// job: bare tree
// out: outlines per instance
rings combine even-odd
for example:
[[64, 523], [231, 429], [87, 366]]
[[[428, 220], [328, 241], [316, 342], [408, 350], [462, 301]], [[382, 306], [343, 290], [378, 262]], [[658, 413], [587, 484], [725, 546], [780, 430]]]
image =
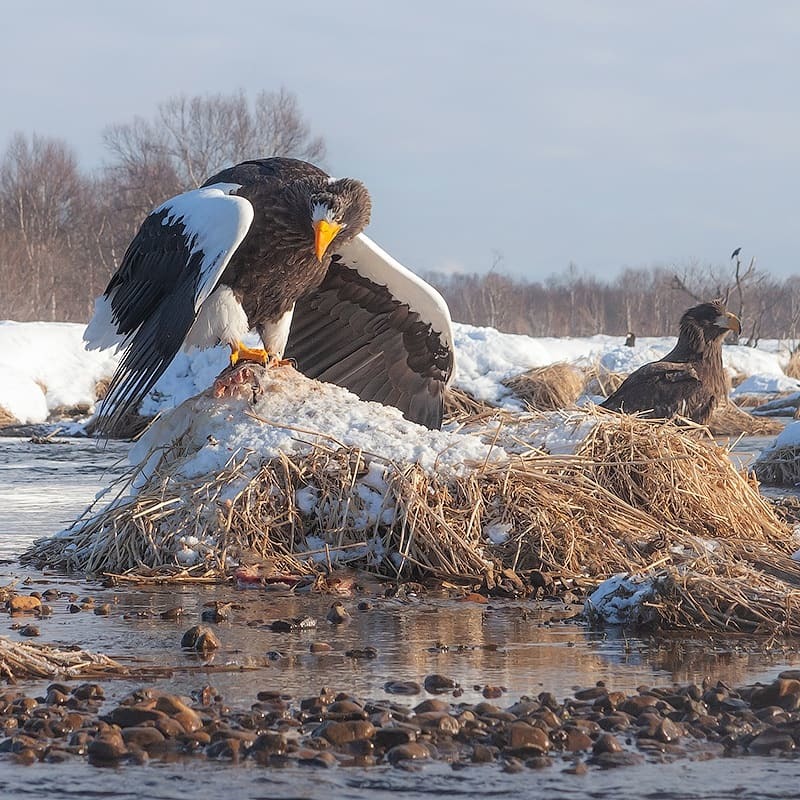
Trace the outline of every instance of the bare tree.
[[149, 184], [156, 187], [164, 181], [177, 183], [183, 189], [198, 187], [214, 172], [244, 160], [274, 156], [291, 156], [319, 162], [325, 155], [325, 145], [321, 137], [312, 137], [309, 125], [302, 116], [295, 95], [284, 89], [274, 92], [261, 91], [251, 105], [243, 92], [227, 95], [192, 96], [180, 95], [161, 103], [154, 118], [148, 121], [139, 117], [130, 122], [109, 126], [104, 133], [104, 140], [112, 155], [111, 168], [138, 178], [153, 177], [152, 170], [163, 171], [163, 179]]
[[4, 262], [6, 268], [24, 272], [27, 279], [24, 283], [32, 308], [45, 318], [59, 319], [60, 264], [69, 248], [73, 226], [86, 192], [85, 180], [80, 173], [74, 153], [63, 141], [34, 135], [29, 138], [18, 132], [13, 137], [0, 165], [0, 219], [9, 253], [14, 252], [14, 263]]

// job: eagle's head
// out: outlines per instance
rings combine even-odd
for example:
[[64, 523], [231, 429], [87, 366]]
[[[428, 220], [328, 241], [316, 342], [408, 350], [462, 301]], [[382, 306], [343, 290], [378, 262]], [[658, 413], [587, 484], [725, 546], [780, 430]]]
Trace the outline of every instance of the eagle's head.
[[727, 310], [722, 299], [716, 299], [708, 302], [702, 303], [687, 310], [681, 318], [681, 332], [690, 331], [694, 334], [693, 339], [697, 339], [701, 337], [704, 342], [709, 343], [723, 338], [729, 331], [733, 331], [738, 335], [741, 331], [741, 323], [737, 316]]
[[337, 238], [337, 244], [351, 240], [366, 227], [370, 219], [371, 201], [366, 187], [359, 181], [348, 178], [330, 179], [323, 187], [309, 195], [309, 211], [315, 238], [315, 251], [317, 258], [321, 261], [333, 240]]

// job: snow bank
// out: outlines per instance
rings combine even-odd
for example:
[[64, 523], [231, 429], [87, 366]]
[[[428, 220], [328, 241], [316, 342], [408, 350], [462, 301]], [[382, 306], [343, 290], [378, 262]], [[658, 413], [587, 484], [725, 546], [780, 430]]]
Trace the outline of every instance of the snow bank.
[[62, 407], [70, 408], [80, 406], [91, 409], [95, 403], [95, 387], [98, 381], [113, 374], [118, 357], [110, 352], [86, 352], [82, 339], [85, 326], [80, 324], [0, 321], [0, 405], [24, 423], [37, 423], [45, 421], [49, 411]]
[[[25, 423], [43, 422], [49, 412], [61, 407], [94, 407], [96, 382], [111, 376], [120, 357], [112, 350], [86, 352], [82, 339], [84, 328], [81, 324], [0, 322], [0, 405]], [[674, 346], [675, 337], [639, 337], [635, 348], [624, 347], [623, 338], [604, 335], [580, 338], [536, 338], [458, 323], [453, 326], [457, 365], [455, 385], [476, 398], [517, 410], [523, 408], [502, 381], [534, 368], [562, 362], [585, 366], [598, 364], [608, 371], [627, 373], [666, 354]], [[141, 406], [141, 412], [148, 416], [175, 407], [208, 387], [228, 362], [228, 348], [220, 347], [209, 350], [179, 353]], [[758, 392], [783, 391], [788, 384], [780, 365], [785, 362], [789, 345], [769, 339], [764, 349], [730, 345], [723, 348], [723, 364], [737, 376], [752, 376], [763, 388]], [[248, 337], [248, 344], [257, 344], [255, 337]], [[800, 387], [795, 381], [790, 389]]]
[[800, 421], [795, 421], [788, 424], [778, 436], [769, 448], [765, 450], [763, 455], [767, 456], [770, 451], [785, 447], [800, 447]]
[[732, 397], [743, 396], [758, 394], [771, 395], [783, 393], [792, 393], [800, 391], [800, 381], [782, 374], [766, 374], [762, 373], [749, 376], [730, 392]]

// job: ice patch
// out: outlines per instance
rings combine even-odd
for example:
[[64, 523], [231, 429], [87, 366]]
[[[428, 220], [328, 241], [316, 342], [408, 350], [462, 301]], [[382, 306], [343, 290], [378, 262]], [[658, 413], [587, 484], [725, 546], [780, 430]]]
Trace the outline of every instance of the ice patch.
[[585, 612], [590, 619], [603, 621], [608, 624], [623, 625], [645, 624], [654, 618], [654, 610], [646, 607], [647, 602], [654, 600], [657, 595], [656, 586], [651, 578], [631, 576], [627, 573], [619, 573], [602, 582], [586, 601]]

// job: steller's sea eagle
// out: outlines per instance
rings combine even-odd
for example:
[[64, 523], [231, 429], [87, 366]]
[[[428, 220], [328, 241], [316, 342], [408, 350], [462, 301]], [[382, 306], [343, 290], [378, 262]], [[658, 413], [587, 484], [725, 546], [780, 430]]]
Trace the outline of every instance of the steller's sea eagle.
[[[447, 305], [435, 290], [388, 255], [362, 233], [370, 218], [371, 201], [365, 186], [355, 179], [334, 179], [310, 163], [288, 157], [246, 161], [210, 177], [202, 187], [173, 197], [154, 209], [144, 221], [96, 306], [84, 337], [89, 350], [116, 346], [124, 353], [97, 416], [97, 431], [106, 436], [114, 435], [127, 411], [135, 410], [182, 346], [211, 347], [221, 343], [230, 346], [233, 369], [243, 362], [274, 363], [286, 356], [307, 376], [336, 383], [367, 399], [398, 407], [408, 419], [435, 429], [441, 426], [444, 390], [453, 372], [452, 330]], [[265, 350], [250, 349], [241, 342], [252, 328], [259, 334]]]
[[688, 309], [681, 318], [679, 336], [676, 345], [663, 359], [644, 365], [632, 373], [611, 396], [600, 405], [604, 408], [628, 413], [645, 412], [643, 416], [660, 419], [680, 415], [700, 424], [706, 424], [720, 401], [727, 395], [727, 384], [723, 367], [721, 350], [724, 337], [731, 330], [740, 333], [741, 329], [739, 318], [727, 311], [722, 300], [713, 300]]

